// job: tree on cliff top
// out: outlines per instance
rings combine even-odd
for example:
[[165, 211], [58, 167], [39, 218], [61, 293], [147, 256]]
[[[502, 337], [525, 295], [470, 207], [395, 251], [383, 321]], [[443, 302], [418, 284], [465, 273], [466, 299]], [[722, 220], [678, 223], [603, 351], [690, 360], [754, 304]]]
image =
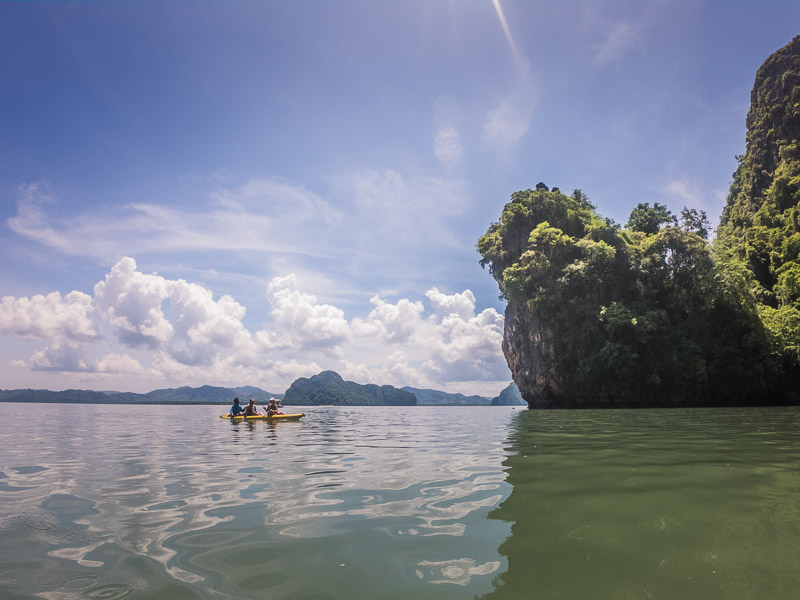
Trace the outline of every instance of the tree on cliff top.
[[488, 266], [508, 302], [505, 351], [516, 382], [527, 401], [546, 406], [612, 404], [618, 405], [741, 402], [766, 391], [772, 367], [767, 355], [764, 332], [742, 279], [729, 272], [731, 267], [714, 263], [707, 241], [697, 232], [678, 227], [666, 207], [639, 205], [634, 210], [626, 230], [601, 217], [582, 193], [569, 196], [541, 188], [513, 193], [500, 218], [477, 243], [482, 265]]

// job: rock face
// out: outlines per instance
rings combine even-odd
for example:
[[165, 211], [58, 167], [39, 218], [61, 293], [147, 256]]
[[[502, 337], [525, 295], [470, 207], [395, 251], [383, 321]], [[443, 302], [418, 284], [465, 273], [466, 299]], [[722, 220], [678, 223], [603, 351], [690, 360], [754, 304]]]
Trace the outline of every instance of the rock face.
[[746, 150], [735, 173], [714, 243], [718, 255], [740, 264], [749, 274], [757, 311], [772, 341], [772, 353], [782, 363], [778, 376], [786, 388], [800, 390], [800, 36], [796, 36], [788, 45], [771, 55], [758, 70], [751, 96], [751, 107], [748, 113]]
[[680, 220], [662, 205], [638, 204], [624, 228], [601, 216], [580, 189], [568, 196], [541, 183], [536, 188], [513, 193], [501, 216], [477, 242], [482, 266], [488, 266], [507, 302], [503, 350], [513, 378], [524, 400], [533, 408], [757, 405], [799, 403], [800, 375], [800, 36], [768, 58], [757, 74], [747, 118], [747, 147], [735, 175], [713, 247], [707, 241], [710, 225], [704, 213], [684, 207]]
[[528, 310], [510, 301], [505, 312], [505, 322], [502, 349], [515, 383], [532, 408], [551, 408], [562, 404], [564, 396], [572, 396], [562, 383], [552, 342], [553, 332]]
[[754, 86], [751, 93], [751, 106], [747, 116], [747, 136], [745, 193], [754, 207], [761, 205], [763, 198], [773, 181], [776, 172], [783, 159], [781, 150], [797, 143], [800, 138], [800, 35], [794, 38], [789, 44], [772, 54], [757, 71]]

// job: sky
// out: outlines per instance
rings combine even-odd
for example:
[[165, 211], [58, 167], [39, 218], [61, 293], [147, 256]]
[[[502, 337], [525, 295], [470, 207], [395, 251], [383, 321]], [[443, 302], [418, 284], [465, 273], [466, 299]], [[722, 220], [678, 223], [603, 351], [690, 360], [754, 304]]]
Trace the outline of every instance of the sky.
[[176, 1], [0, 2], [0, 387], [135, 391], [187, 385], [255, 386], [280, 394], [295, 380], [331, 368], [348, 380], [494, 396], [512, 380], [501, 350], [504, 302], [474, 246], [514, 192], [544, 184], [586, 193], [600, 214], [623, 224], [636, 203], [661, 202], [677, 213], [685, 206], [705, 211], [716, 224], [745, 141], [745, 120], [755, 73], [766, 58], [800, 33], [800, 2], [416, 0]]

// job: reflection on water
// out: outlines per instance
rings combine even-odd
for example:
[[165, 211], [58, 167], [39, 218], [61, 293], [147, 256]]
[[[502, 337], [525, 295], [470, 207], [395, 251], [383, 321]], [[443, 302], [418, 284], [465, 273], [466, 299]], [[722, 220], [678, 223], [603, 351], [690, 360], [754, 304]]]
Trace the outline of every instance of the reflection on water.
[[0, 574], [1, 598], [265, 598], [345, 598], [470, 598], [490, 591], [492, 578], [506, 565], [496, 549], [509, 534], [509, 524], [486, 517], [510, 492], [503, 469], [509, 421], [517, 411], [493, 408], [420, 408], [404, 411], [376, 408], [311, 408], [300, 423], [232, 423], [218, 419], [219, 407], [46, 405], [3, 404], [4, 426], [0, 433]]
[[232, 423], [218, 418], [218, 407], [45, 405], [2, 404], [4, 420], [0, 435], [0, 596], [3, 600], [28, 599], [339, 599], [615, 599], [637, 598], [727, 600], [797, 598], [800, 542], [800, 411], [796, 408], [609, 411], [529, 411], [506, 408], [312, 408], [300, 423]]
[[513, 491], [489, 517], [512, 524], [512, 534], [499, 548], [507, 560], [507, 570], [495, 578], [496, 590], [485, 599], [549, 598], [594, 599], [657, 598], [720, 600], [797, 598], [800, 587], [800, 476], [798, 456], [800, 449], [800, 410], [796, 408], [738, 409], [715, 409], [615, 411], [524, 411], [513, 422], [506, 468]]

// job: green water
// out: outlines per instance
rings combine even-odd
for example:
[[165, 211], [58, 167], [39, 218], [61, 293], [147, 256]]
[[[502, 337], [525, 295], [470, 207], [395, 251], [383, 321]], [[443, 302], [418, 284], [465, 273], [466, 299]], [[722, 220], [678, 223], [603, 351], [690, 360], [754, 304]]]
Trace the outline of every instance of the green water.
[[529, 412], [521, 414], [510, 429], [510, 455], [506, 462], [512, 493], [489, 518], [513, 522], [512, 534], [499, 548], [508, 559], [508, 570], [498, 577], [498, 590], [486, 598], [524, 598], [533, 598], [778, 599], [800, 598], [800, 412], [795, 408]]
[[218, 418], [220, 407], [45, 405], [0, 404], [0, 598], [200, 599], [205, 598], [388, 599], [555, 598], [794, 599], [800, 586], [800, 410], [795, 408], [608, 411], [533, 411], [505, 408], [309, 408], [301, 423], [229, 423]]

